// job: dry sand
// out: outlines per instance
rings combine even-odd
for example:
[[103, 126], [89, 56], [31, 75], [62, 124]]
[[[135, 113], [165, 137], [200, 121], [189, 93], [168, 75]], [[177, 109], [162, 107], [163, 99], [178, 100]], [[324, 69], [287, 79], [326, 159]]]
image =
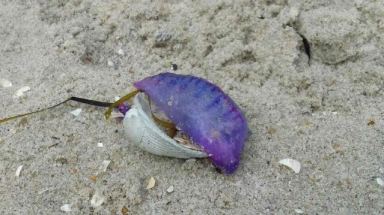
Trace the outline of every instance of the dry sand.
[[[14, 1], [0, 0], [0, 79], [6, 79], [13, 83], [11, 87], [0, 87], [0, 118], [30, 111], [57, 103], [72, 95], [106, 101], [131, 91], [132, 82], [168, 69], [171, 62], [178, 65], [177, 73], [192, 74], [206, 78], [217, 84], [233, 98], [245, 112], [252, 133], [246, 145], [241, 164], [237, 172], [230, 176], [218, 174], [208, 160], [185, 160], [159, 157], [143, 152], [127, 142], [120, 122], [103, 120], [103, 109], [70, 102], [51, 110], [1, 125], [0, 130], [0, 214], [59, 214], [71, 209], [70, 214], [120, 214], [127, 211], [131, 214], [293, 214], [384, 214], [384, 187], [378, 184], [384, 177], [384, 1], [342, 0], [299, 1], [290, 0], [230, 1], [136, 1], [66, 0]], [[297, 174], [277, 162], [285, 158], [294, 158], [302, 164], [301, 171]], [[25, 85], [30, 87], [23, 97], [14, 98], [16, 91]], [[156, 181], [154, 188], [147, 190], [147, 182], [152, 176]], [[99, 170], [105, 159], [111, 161], [105, 172]], [[81, 114], [77, 118], [69, 112], [82, 107]], [[19, 177], [15, 176], [16, 169], [23, 164]], [[97, 147], [97, 142], [102, 142], [104, 147]], [[102, 202], [101, 206], [91, 206]]]

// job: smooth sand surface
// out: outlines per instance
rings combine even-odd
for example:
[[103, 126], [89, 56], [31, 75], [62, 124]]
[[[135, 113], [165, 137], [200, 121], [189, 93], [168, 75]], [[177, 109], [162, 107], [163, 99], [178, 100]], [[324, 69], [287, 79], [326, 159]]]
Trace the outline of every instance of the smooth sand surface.
[[[200, 1], [54, 0], [11, 1], [0, 0], [0, 79], [10, 80], [11, 84], [0, 85], [0, 118], [22, 113], [53, 105], [73, 96], [109, 101], [130, 91], [134, 81], [169, 69], [172, 62], [178, 65], [177, 73], [196, 75], [207, 79], [218, 85], [238, 103], [248, 119], [251, 134], [247, 142], [239, 169], [231, 176], [219, 174], [208, 160], [185, 160], [155, 156], [140, 150], [126, 140], [121, 122], [114, 120], [106, 121], [103, 116], [104, 109], [70, 102], [50, 110], [0, 125], [0, 214], [63, 214], [65, 209], [70, 214], [211, 214], [384, 214], [384, 187], [378, 183], [384, 176], [384, 1], [341, 0], [301, 1], [287, 0], [233, 1]], [[302, 165], [299, 174], [278, 163], [286, 158], [296, 159]], [[20, 97], [15, 97], [16, 91], [26, 86], [31, 88]], [[151, 177], [155, 179], [154, 188], [146, 189]], [[77, 117], [69, 112], [78, 108], [83, 109]], [[20, 176], [15, 176], [16, 170], [22, 165]], [[111, 161], [105, 171], [103, 165]], [[97, 147], [100, 141], [104, 147]]]

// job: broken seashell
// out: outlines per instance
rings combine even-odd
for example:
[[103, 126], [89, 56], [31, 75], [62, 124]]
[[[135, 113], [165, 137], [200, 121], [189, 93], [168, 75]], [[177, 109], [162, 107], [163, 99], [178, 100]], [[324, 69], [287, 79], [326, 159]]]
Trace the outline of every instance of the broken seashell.
[[79, 108], [77, 109], [76, 109], [70, 112], [71, 114], [77, 117], [78, 116], [79, 116], [82, 110], [83, 109]]
[[136, 145], [142, 149], [146, 151], [157, 155], [180, 158], [200, 158], [209, 156], [205, 152], [201, 151], [196, 145], [195, 147], [187, 144], [181, 144], [174, 139], [170, 138], [166, 133], [157, 126], [152, 116], [149, 103], [144, 93], [138, 93], [133, 100], [133, 104], [131, 108], [126, 114], [124, 120], [124, 127], [127, 135], [130, 142]]
[[124, 118], [124, 114], [123, 114], [120, 112], [113, 111], [111, 114], [111, 118]]
[[376, 182], [381, 186], [384, 186], [384, 180], [380, 178], [376, 178]]
[[16, 98], [24, 96], [24, 93], [30, 90], [30, 87], [28, 86], [24, 86], [17, 90], [14, 96]]
[[283, 159], [279, 161], [279, 163], [288, 167], [292, 169], [295, 173], [299, 173], [301, 168], [301, 165], [299, 161], [293, 159], [287, 158], [288, 159]]
[[7, 88], [12, 86], [12, 84], [9, 80], [5, 79], [0, 79], [0, 86], [4, 88]]
[[23, 165], [19, 165], [21, 166], [18, 166], [17, 171], [16, 169], [15, 176], [18, 177], [19, 177], [23, 167]]
[[99, 191], [96, 191], [93, 196], [91, 200], [91, 206], [93, 207], [97, 207], [102, 205], [105, 199]]
[[61, 206], [60, 209], [61, 211], [66, 212], [71, 212], [72, 211], [71, 206], [71, 204], [65, 204]]
[[108, 168], [109, 164], [110, 166], [111, 161], [109, 160], [104, 160], [102, 163], [101, 167], [100, 165], [100, 169], [102, 172], [106, 172]]

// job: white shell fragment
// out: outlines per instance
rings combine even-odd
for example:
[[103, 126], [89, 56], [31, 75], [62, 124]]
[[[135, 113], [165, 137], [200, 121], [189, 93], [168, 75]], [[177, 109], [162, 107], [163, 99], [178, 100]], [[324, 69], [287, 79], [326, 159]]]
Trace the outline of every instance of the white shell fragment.
[[174, 187], [172, 184], [171, 187], [170, 185], [166, 191], [169, 193], [172, 193], [174, 191]]
[[18, 166], [17, 171], [16, 169], [15, 176], [18, 177], [19, 177], [23, 167], [23, 165], [19, 165], [21, 166]]
[[97, 207], [102, 205], [105, 200], [104, 196], [102, 196], [102, 194], [98, 191], [96, 191], [92, 197], [91, 202], [91, 206], [93, 207]]
[[120, 113], [122, 112], [112, 111], [111, 114], [111, 116], [109, 117], [114, 118], [124, 118], [124, 114]]
[[303, 210], [299, 209], [295, 209], [295, 212], [298, 214], [303, 214], [305, 212]]
[[79, 116], [82, 110], [83, 109], [79, 108], [77, 109], [76, 109], [70, 112], [71, 114], [77, 117], [78, 116]]
[[384, 180], [380, 178], [376, 178], [376, 182], [381, 186], [384, 186]]
[[71, 212], [72, 211], [71, 206], [71, 204], [65, 204], [61, 206], [60, 209], [62, 211], [67, 212]]
[[123, 122], [125, 131], [128, 137], [129, 142], [135, 144], [143, 150], [157, 155], [164, 156], [180, 158], [198, 158], [207, 157], [206, 153], [200, 150], [187, 145], [181, 144], [171, 138], [163, 131], [157, 126], [153, 119], [148, 100], [146, 98], [144, 93], [138, 93], [133, 100], [133, 104], [131, 108], [126, 114]]
[[5, 79], [0, 79], [0, 86], [4, 88], [7, 88], [12, 86], [12, 84], [9, 80]]
[[107, 63], [108, 66], [113, 67], [115, 66], [115, 64], [112, 60], [108, 60]]
[[292, 169], [295, 173], [299, 173], [301, 168], [301, 165], [299, 161], [293, 159], [287, 158], [288, 159], [283, 159], [279, 161], [279, 165], [280, 164], [284, 165]]
[[103, 143], [102, 142], [98, 142], [97, 145], [97, 147], [101, 148], [104, 147]]
[[31, 88], [28, 86], [24, 86], [17, 90], [14, 96], [16, 98], [18, 98], [24, 96], [24, 93], [30, 90]]
[[100, 168], [101, 171], [106, 172], [108, 168], [108, 167], [111, 162], [110, 160], [104, 160], [102, 163], [101, 167]]
[[124, 56], [125, 54], [124, 50], [120, 48], [120, 49], [117, 50], [117, 54], [120, 54], [118, 55]]
[[155, 177], [151, 177], [148, 182], [147, 186], [146, 187], [147, 191], [149, 189], [151, 189], [155, 186], [156, 182], [157, 181], [153, 178]]

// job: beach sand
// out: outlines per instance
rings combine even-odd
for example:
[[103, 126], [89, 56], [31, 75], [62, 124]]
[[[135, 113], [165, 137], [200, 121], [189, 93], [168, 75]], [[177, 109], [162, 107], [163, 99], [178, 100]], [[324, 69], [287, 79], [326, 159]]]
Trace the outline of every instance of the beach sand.
[[[379, 184], [384, 175], [384, 1], [341, 0], [301, 1], [286, 0], [236, 1], [126, 1], [116, 0], [106, 1], [96, 0], [12, 1], [0, 0], [0, 78], [12, 82], [0, 87], [0, 118], [28, 112], [53, 105], [71, 96], [110, 101], [131, 91], [133, 82], [170, 69], [172, 62], [178, 66], [176, 73], [191, 74], [205, 78], [218, 85], [237, 102], [248, 120], [251, 133], [246, 144], [239, 169], [232, 175], [219, 174], [208, 160], [184, 160], [156, 156], [142, 151], [127, 141], [120, 121], [103, 119], [104, 109], [70, 102], [50, 110], [0, 125], [0, 214], [62, 214], [66, 210], [70, 214], [326, 214], [384, 214], [384, 187]], [[302, 165], [299, 174], [278, 163], [286, 158], [296, 159]], [[24, 86], [31, 88], [19, 97], [15, 93]], [[154, 188], [145, 189], [152, 176], [155, 181]], [[82, 110], [78, 116], [69, 113], [78, 108]], [[100, 169], [104, 161], [111, 161], [106, 169]], [[14, 175], [19, 166], [22, 166], [19, 176]]]

